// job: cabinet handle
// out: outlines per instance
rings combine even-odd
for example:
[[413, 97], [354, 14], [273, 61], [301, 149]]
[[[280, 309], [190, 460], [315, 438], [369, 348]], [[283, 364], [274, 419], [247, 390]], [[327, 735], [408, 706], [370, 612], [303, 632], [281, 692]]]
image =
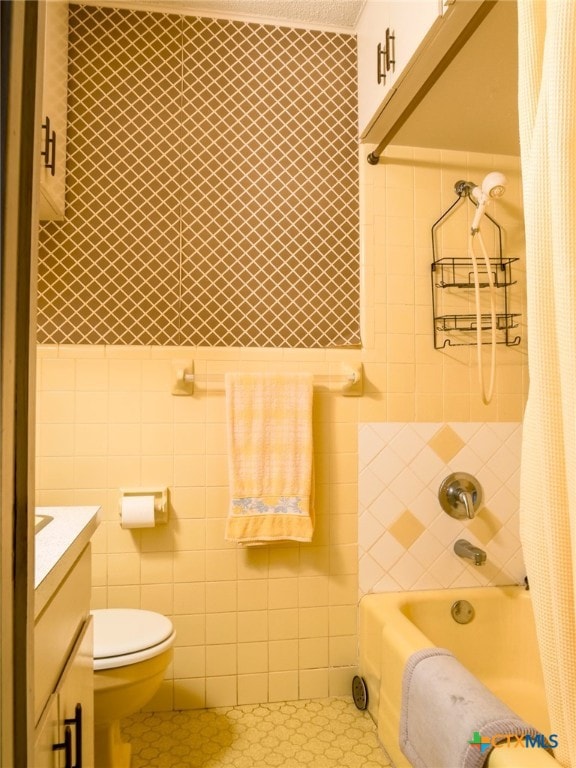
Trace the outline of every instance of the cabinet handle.
[[72, 734], [71, 729], [69, 725], [66, 725], [64, 733], [64, 742], [53, 745], [52, 749], [55, 751], [64, 750], [65, 756], [65, 768], [75, 768], [72, 764]]
[[382, 83], [385, 84], [386, 80], [386, 76], [385, 72], [386, 64], [387, 50], [385, 49], [383, 50], [380, 42], [377, 47], [377, 80], [378, 84]]
[[76, 762], [74, 766], [71, 765], [71, 768], [82, 768], [82, 707], [81, 703], [77, 703], [75, 709], [75, 717], [65, 719], [64, 723], [68, 725], [75, 725], [75, 742]]
[[391, 66], [393, 69], [395, 65], [395, 33], [390, 31], [390, 28], [386, 28], [386, 45], [385, 49], [386, 65], [386, 72], [390, 71]]
[[43, 167], [51, 169], [51, 175], [54, 176], [56, 168], [56, 133], [54, 130], [50, 131], [50, 120], [47, 115], [45, 123], [42, 124], [42, 129], [46, 131], [45, 135], [44, 148], [41, 152], [41, 155], [45, 158]]

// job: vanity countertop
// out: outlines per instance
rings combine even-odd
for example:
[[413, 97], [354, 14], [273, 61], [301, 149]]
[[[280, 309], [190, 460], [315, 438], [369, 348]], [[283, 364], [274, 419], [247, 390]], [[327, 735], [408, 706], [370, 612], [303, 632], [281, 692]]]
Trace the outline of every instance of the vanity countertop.
[[61, 507], [36, 507], [36, 516], [47, 516], [52, 519], [37, 530], [35, 537], [35, 618], [42, 611], [69, 570], [86, 546], [98, 525], [99, 506], [63, 506]]

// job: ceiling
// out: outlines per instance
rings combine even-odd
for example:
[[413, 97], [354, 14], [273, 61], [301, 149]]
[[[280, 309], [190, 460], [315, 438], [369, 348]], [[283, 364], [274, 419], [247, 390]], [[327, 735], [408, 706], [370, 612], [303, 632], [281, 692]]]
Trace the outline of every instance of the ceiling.
[[302, 26], [322, 30], [347, 32], [353, 33], [365, 0], [97, 0], [91, 5], [108, 5], [114, 7], [178, 12], [254, 21], [260, 20], [265, 23], [284, 24], [291, 26]]

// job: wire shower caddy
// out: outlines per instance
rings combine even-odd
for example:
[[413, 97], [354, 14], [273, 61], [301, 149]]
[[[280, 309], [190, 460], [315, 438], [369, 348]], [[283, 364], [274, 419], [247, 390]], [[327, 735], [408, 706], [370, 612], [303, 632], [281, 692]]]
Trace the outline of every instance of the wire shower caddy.
[[[458, 181], [454, 188], [458, 197], [432, 226], [431, 231], [433, 260], [431, 266], [431, 277], [434, 341], [434, 347], [439, 350], [449, 346], [475, 346], [477, 342], [466, 337], [477, 332], [477, 316], [475, 312], [445, 312], [444, 307], [444, 296], [462, 290], [475, 290], [471, 256], [438, 256], [437, 233], [453, 212], [468, 198], [472, 204], [477, 205], [471, 197], [471, 191], [477, 185], [466, 181]], [[512, 277], [512, 264], [517, 261], [518, 257], [504, 258], [502, 250], [502, 228], [493, 217], [485, 212], [484, 217], [490, 221], [495, 233], [495, 242], [494, 255], [489, 258], [493, 284], [499, 298], [499, 310], [496, 314], [496, 327], [499, 337], [496, 343], [511, 346], [519, 345], [521, 338], [515, 331], [519, 324], [518, 319], [521, 315], [510, 311], [509, 287], [517, 283]], [[489, 288], [488, 275], [481, 259], [479, 268], [480, 288]], [[481, 313], [482, 332], [491, 330], [492, 320], [490, 313]]]

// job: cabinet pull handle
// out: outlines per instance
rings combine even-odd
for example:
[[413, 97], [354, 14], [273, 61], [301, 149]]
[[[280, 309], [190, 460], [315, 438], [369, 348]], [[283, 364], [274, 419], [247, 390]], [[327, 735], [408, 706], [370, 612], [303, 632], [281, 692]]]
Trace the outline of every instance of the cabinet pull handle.
[[71, 768], [82, 768], [82, 707], [81, 703], [77, 703], [75, 709], [75, 717], [65, 719], [64, 722], [68, 725], [75, 725], [75, 740], [76, 762], [74, 766], [71, 765]]
[[43, 167], [51, 169], [51, 175], [54, 176], [56, 168], [56, 133], [54, 130], [50, 131], [50, 120], [47, 115], [45, 123], [42, 124], [42, 129], [46, 131], [44, 143], [44, 149], [41, 151], [41, 155], [45, 158]]
[[386, 71], [389, 72], [391, 67], [394, 68], [396, 62], [395, 59], [395, 33], [390, 31], [390, 28], [386, 28], [386, 46], [385, 50], [386, 62]]
[[65, 754], [65, 768], [75, 768], [72, 764], [72, 734], [71, 729], [69, 725], [66, 725], [64, 732], [64, 742], [53, 745], [52, 749], [55, 751], [64, 750]]
[[385, 68], [386, 66], [387, 50], [382, 48], [381, 42], [377, 47], [377, 80], [378, 84], [382, 83], [385, 84], [386, 80]]

